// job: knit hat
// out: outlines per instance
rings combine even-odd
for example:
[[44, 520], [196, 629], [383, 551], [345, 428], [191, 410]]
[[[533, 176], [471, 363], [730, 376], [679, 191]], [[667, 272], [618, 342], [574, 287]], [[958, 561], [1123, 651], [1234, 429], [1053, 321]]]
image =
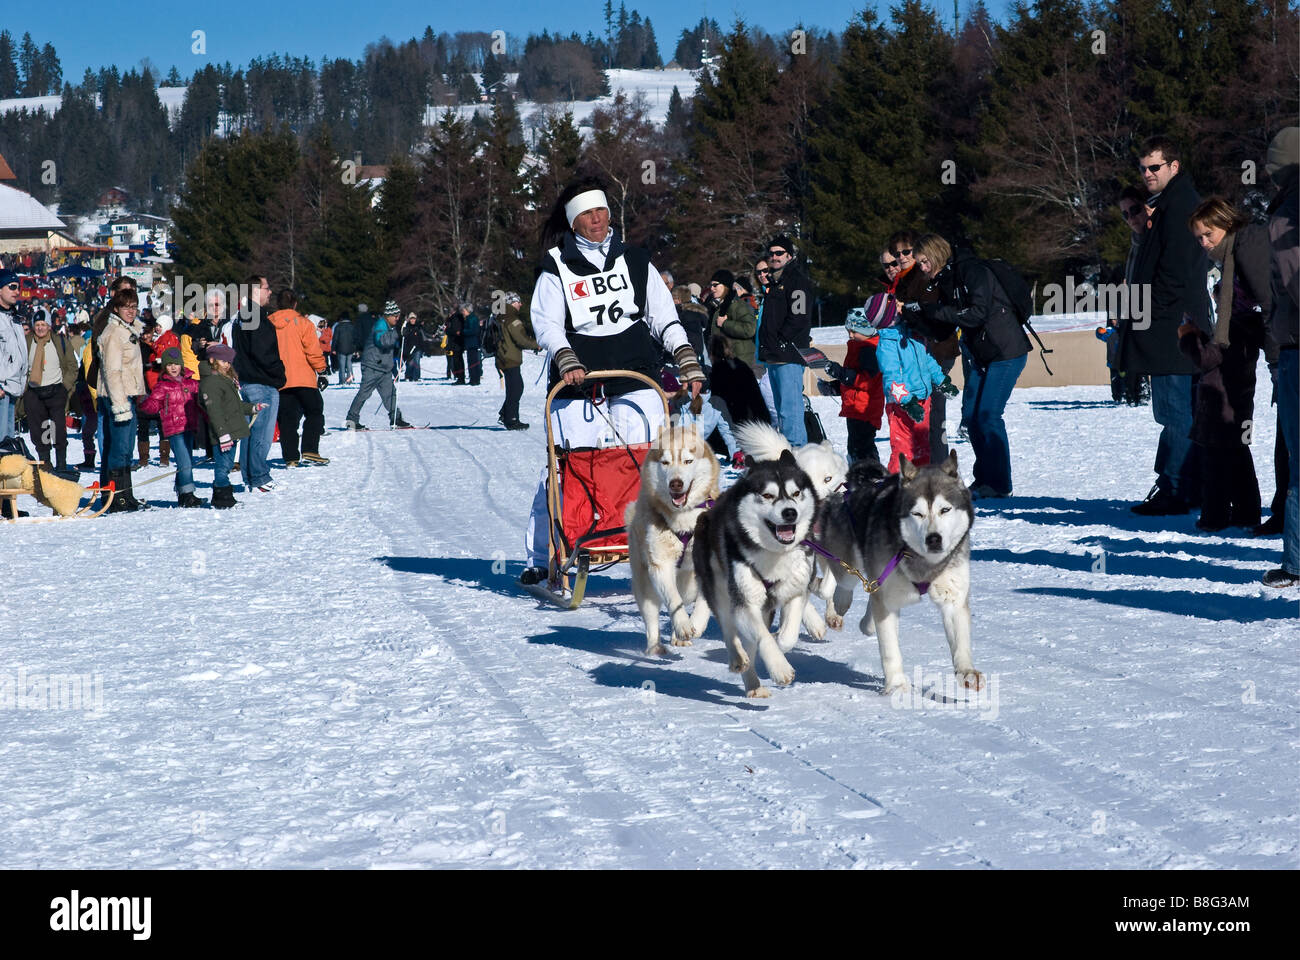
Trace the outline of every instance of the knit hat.
[[711, 282], [721, 283], [725, 287], [730, 290], [735, 280], [734, 274], [730, 270], [719, 269], [712, 275]]
[[399, 316], [401, 311], [395, 300], [389, 300], [385, 303], [384, 312], [384, 316]]
[[511, 291], [506, 294], [505, 301], [507, 304], [514, 303], [521, 303], [522, 301], [520, 294], [514, 291]]
[[738, 275], [732, 282], [740, 287], [744, 294], [750, 294], [753, 290], [753, 283], [746, 275]]
[[794, 247], [787, 235], [781, 234], [773, 238], [767, 245], [767, 249], [777, 248], [784, 250], [790, 255], [794, 256]]
[[1277, 174], [1283, 171], [1289, 166], [1300, 164], [1300, 127], [1292, 126], [1283, 129], [1274, 137], [1267, 150], [1265, 168], [1270, 177], [1277, 181]]
[[[161, 358], [162, 365], [165, 367], [170, 364], [176, 364], [183, 365], [183, 359], [180, 351], [178, 347], [169, 347], [163, 351]], [[209, 355], [211, 356], [212, 347], [209, 347]]]
[[866, 321], [869, 325], [878, 330], [893, 326], [897, 315], [897, 306], [894, 297], [886, 293], [879, 293], [868, 299], [864, 306]]
[[845, 322], [846, 329], [851, 333], [857, 333], [866, 337], [874, 336], [877, 332], [876, 328], [870, 325], [866, 317], [866, 310], [862, 307], [854, 307], [849, 309]]
[[227, 363], [233, 363], [236, 355], [234, 349], [226, 345], [217, 343], [209, 345], [207, 349], [207, 359], [210, 361], [221, 361]]
[[5, 286], [19, 279], [18, 274], [11, 270], [6, 268], [0, 268], [0, 287]]

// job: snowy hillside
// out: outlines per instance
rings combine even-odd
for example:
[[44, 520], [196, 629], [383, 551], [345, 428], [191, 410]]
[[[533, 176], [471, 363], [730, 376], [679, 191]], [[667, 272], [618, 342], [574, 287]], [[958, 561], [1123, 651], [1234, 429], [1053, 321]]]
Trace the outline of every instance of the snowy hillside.
[[[861, 592], [844, 630], [791, 653], [797, 682], [763, 702], [747, 701], [725, 662], [715, 623], [702, 642], [664, 659], [648, 659], [623, 567], [595, 577], [586, 603], [574, 613], [548, 608], [513, 585], [522, 557], [521, 532], [543, 456], [538, 359], [525, 360], [524, 433], [495, 426], [502, 395], [490, 367], [481, 387], [401, 383], [401, 408], [430, 431], [329, 434], [321, 444], [332, 465], [284, 472], [285, 491], [252, 497], [230, 513], [171, 509], [170, 480], [139, 488], [160, 506], [144, 514], [0, 528], [19, 586], [0, 595], [0, 619], [11, 627], [0, 660], [5, 788], [0, 817], [0, 861], [12, 867], [396, 867], [400, 866], [1294, 868], [1298, 851], [1296, 593], [1263, 589], [1257, 578], [1280, 559], [1280, 541], [1204, 536], [1189, 515], [1164, 521], [1133, 516], [1126, 506], [1147, 491], [1157, 430], [1148, 408], [1113, 408], [1104, 387], [1017, 390], [1008, 409], [1017, 495], [980, 509], [973, 533], [974, 661], [990, 678], [987, 696], [945, 692], [951, 668], [938, 614], [928, 603], [903, 613], [904, 665], [922, 675], [915, 700], [882, 698], [878, 646], [857, 633]], [[89, 709], [34, 709], [33, 677], [88, 673]], [[1253, 452], [1266, 500], [1272, 495], [1273, 416], [1262, 366]], [[327, 423], [337, 429], [353, 391], [326, 390]], [[840, 450], [846, 435], [831, 399], [816, 404]], [[425, 362], [425, 378], [442, 371], [442, 359]], [[362, 420], [380, 427], [373, 399]], [[196, 473], [206, 498], [211, 470]], [[968, 477], [969, 446], [957, 448]]]

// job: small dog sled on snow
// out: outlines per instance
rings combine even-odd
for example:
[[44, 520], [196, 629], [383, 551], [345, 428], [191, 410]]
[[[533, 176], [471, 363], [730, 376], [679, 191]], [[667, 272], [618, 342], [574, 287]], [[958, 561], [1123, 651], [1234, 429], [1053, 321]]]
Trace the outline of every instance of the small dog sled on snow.
[[[112, 483], [102, 490], [97, 481], [87, 487], [58, 476], [46, 469], [26, 451], [25, 444], [15, 448], [24, 452], [7, 452], [14, 446], [6, 446], [0, 453], [0, 501], [5, 507], [0, 513], [0, 519], [18, 522], [17, 496], [28, 495], [55, 511], [51, 517], [27, 518], [22, 521], [28, 523], [44, 522], [65, 518], [98, 516], [108, 510], [116, 491]], [[84, 508], [80, 502], [88, 492], [92, 497]]]
[[[529, 592], [567, 609], [576, 609], [583, 601], [589, 574], [628, 560], [629, 552], [624, 518], [627, 507], [637, 499], [641, 482], [641, 469], [652, 442], [620, 442], [608, 447], [557, 447], [552, 417], [552, 403], [566, 384], [559, 382], [549, 391], [545, 406], [547, 444], [548, 580], [524, 586]], [[663, 408], [665, 423], [669, 415], [668, 398], [659, 384], [642, 373], [626, 370], [601, 370], [588, 372], [583, 385], [618, 379], [636, 379], [655, 391]]]

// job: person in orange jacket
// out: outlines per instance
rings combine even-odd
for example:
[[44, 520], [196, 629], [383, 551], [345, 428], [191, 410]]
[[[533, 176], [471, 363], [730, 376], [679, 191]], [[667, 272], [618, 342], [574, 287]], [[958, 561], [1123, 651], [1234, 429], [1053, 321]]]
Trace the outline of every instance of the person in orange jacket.
[[[315, 324], [297, 311], [298, 299], [291, 289], [282, 289], [275, 295], [275, 309], [268, 318], [276, 332], [278, 349], [285, 372], [285, 385], [281, 387], [278, 417], [281, 451], [286, 466], [297, 466], [301, 460], [316, 464], [327, 464], [328, 460], [319, 454], [319, 444], [324, 428], [323, 400], [318, 385], [317, 376], [325, 370], [326, 366]], [[300, 420], [303, 426], [300, 457], [298, 432]]]

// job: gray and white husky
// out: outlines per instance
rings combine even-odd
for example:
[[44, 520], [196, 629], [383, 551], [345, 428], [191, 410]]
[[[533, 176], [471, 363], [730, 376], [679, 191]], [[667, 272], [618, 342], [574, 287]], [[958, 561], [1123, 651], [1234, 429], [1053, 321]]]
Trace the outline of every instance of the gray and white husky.
[[[715, 506], [698, 519], [692, 544], [693, 560], [702, 595], [719, 624], [728, 650], [730, 670], [742, 673], [747, 697], [766, 697], [771, 694], [757, 679], [755, 657], [761, 658], [774, 684], [791, 684], [795, 673], [784, 655], [795, 644], [814, 569], [812, 554], [800, 543], [808, 536], [819, 501], [813, 483], [788, 449], [775, 460], [755, 462], [736, 483], [719, 497]], [[774, 637], [768, 628], [777, 609], [782, 613], [778, 636]]]
[[[882, 580], [859, 624], [864, 636], [878, 635], [885, 681], [883, 694], [907, 689], [899, 645], [899, 611], [926, 596], [939, 607], [956, 674], [964, 686], [979, 690], [984, 676], [972, 666], [971, 644], [969, 532], [975, 515], [969, 491], [960, 478], [955, 450], [941, 465], [918, 467], [901, 456], [898, 476], [888, 476], [878, 464], [855, 464], [848, 477], [849, 495], [833, 500], [822, 513], [822, 543], [830, 552], [847, 560], [870, 578]], [[831, 568], [836, 582], [826, 618], [831, 626], [840, 626], [860, 581], [836, 565]]]

